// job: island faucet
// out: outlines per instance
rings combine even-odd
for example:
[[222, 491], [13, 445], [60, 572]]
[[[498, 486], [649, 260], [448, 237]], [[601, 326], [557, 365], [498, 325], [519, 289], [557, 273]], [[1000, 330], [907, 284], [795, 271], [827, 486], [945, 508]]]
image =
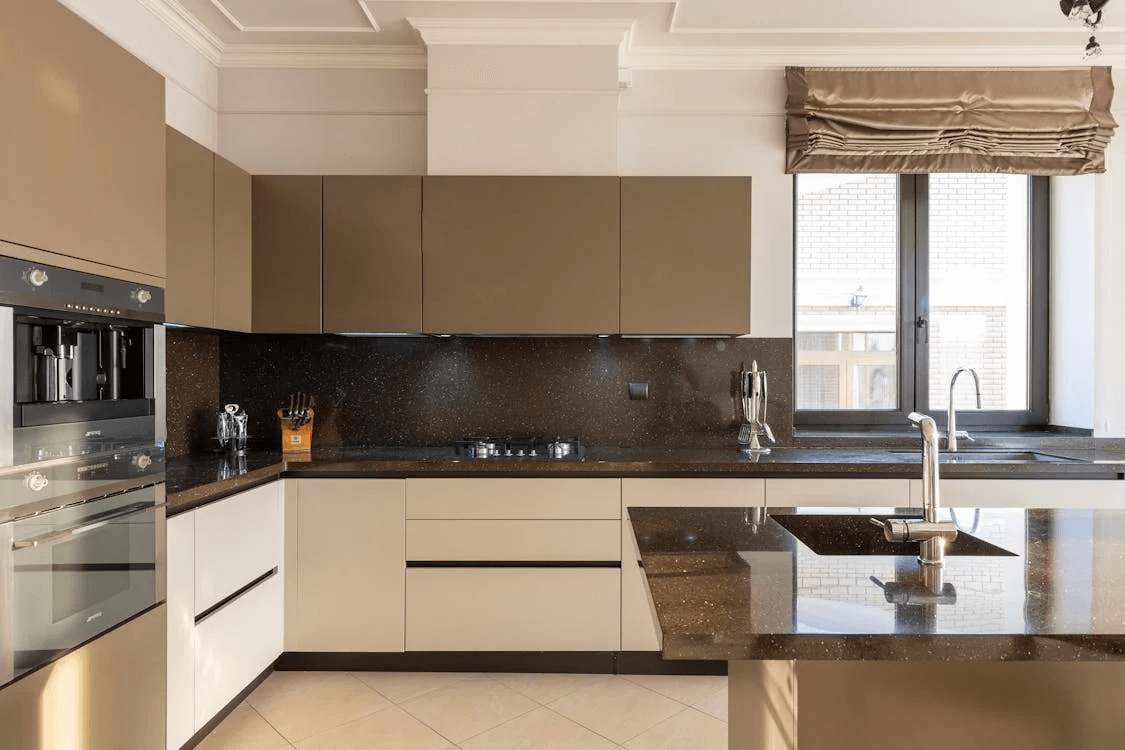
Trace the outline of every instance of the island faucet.
[[965, 372], [971, 373], [975, 383], [977, 410], [982, 408], [980, 380], [978, 373], [972, 368], [959, 367], [953, 374], [950, 384], [948, 411], [948, 432], [947, 445], [949, 451], [954, 452], [958, 450], [957, 440], [960, 436], [972, 441], [972, 439], [965, 431], [958, 432], [956, 428], [956, 409], [954, 403], [954, 389], [959, 375]]
[[885, 538], [891, 542], [917, 541], [921, 543], [918, 559], [924, 565], [943, 565], [945, 545], [957, 538], [957, 530], [955, 522], [937, 520], [940, 507], [939, 482], [939, 445], [940, 433], [933, 418], [913, 411], [907, 418], [919, 426], [923, 443], [922, 458], [922, 493], [923, 519], [888, 519], [884, 521], [871, 519], [872, 523], [883, 528]]

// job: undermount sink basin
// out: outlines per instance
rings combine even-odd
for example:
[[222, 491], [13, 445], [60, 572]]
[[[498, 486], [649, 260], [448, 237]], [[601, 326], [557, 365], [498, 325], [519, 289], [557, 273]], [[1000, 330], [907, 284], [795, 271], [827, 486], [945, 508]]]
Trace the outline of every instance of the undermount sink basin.
[[[916, 556], [920, 545], [916, 542], [887, 542], [882, 530], [871, 524], [870, 519], [904, 518], [904, 515], [844, 515], [840, 514], [810, 515], [801, 514], [793, 515], [778, 514], [770, 517], [818, 555], [837, 556], [841, 555], [900, 556]], [[1015, 556], [1015, 554], [960, 530], [955, 540], [946, 546], [945, 554], [955, 556]]]
[[[964, 450], [953, 453], [943, 452], [939, 454], [939, 463], [962, 463], [966, 464], [985, 463], [1064, 463], [1079, 460], [1070, 458], [1032, 451], [990, 450]], [[894, 455], [910, 460], [921, 461], [921, 451], [889, 451]]]

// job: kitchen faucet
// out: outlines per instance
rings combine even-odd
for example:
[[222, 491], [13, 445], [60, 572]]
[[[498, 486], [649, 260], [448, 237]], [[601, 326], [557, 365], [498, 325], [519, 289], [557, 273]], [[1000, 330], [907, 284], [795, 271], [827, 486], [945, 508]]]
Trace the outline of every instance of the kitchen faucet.
[[939, 481], [939, 447], [940, 433], [935, 421], [929, 416], [914, 412], [908, 415], [909, 419], [920, 427], [923, 444], [922, 457], [922, 491], [923, 519], [889, 519], [882, 521], [872, 518], [871, 523], [882, 528], [887, 541], [894, 542], [917, 541], [921, 543], [919, 561], [924, 565], [943, 565], [945, 545], [957, 538], [957, 528], [953, 521], [938, 521], [938, 512], [940, 508]]
[[952, 376], [950, 387], [948, 410], [948, 419], [947, 423], [948, 429], [947, 445], [950, 452], [956, 452], [958, 448], [957, 441], [960, 436], [971, 441], [973, 440], [966, 431], [958, 432], [956, 428], [956, 409], [954, 403], [954, 389], [959, 375], [965, 372], [971, 373], [975, 383], [977, 408], [982, 409], [980, 381], [978, 373], [972, 368], [959, 367]]

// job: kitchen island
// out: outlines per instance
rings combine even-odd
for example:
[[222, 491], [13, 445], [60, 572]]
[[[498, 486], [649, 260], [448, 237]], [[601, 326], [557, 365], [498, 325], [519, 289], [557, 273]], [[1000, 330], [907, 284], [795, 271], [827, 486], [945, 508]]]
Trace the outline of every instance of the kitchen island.
[[730, 750], [890, 747], [901, 742], [912, 747], [1117, 748], [1125, 730], [1125, 538], [1125, 510], [969, 509], [945, 510], [960, 530], [940, 572], [921, 568], [915, 558], [917, 545], [886, 543], [868, 518], [919, 516], [918, 509], [758, 508], [631, 508], [631, 519], [663, 641], [664, 659], [721, 659], [730, 662]]

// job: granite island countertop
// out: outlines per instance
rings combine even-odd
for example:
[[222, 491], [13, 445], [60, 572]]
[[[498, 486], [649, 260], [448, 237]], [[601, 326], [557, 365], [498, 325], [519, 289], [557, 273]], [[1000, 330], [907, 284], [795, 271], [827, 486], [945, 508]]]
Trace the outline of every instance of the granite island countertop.
[[[448, 446], [430, 447], [323, 448], [304, 455], [254, 450], [239, 458], [225, 454], [195, 454], [168, 459], [166, 471], [168, 510], [170, 516], [284, 476], [298, 478], [393, 478], [426, 476], [459, 477], [688, 477], [916, 478], [920, 476], [920, 454], [908, 450], [880, 448], [774, 448], [771, 453], [751, 457], [733, 448], [631, 447], [590, 446], [582, 460], [547, 460], [531, 458], [479, 459], [456, 457]], [[1096, 478], [1119, 479], [1125, 477], [1125, 452], [1055, 446], [1022, 448], [1072, 460], [1050, 462], [945, 463], [942, 467], [942, 477], [1005, 478]], [[1005, 449], [1019, 449], [1020, 443], [1005, 444]]]
[[[1125, 659], [1125, 510], [1043, 509], [942, 509], [960, 527], [958, 545], [966, 534], [1000, 550], [977, 546], [971, 555], [948, 554], [938, 581], [916, 561], [916, 544], [874, 549], [882, 532], [868, 523], [869, 516], [920, 516], [920, 509], [758, 508], [630, 508], [630, 516], [662, 633], [664, 658], [716, 660], [788, 660], [1093, 661]], [[853, 554], [864, 549], [881, 554]]]

